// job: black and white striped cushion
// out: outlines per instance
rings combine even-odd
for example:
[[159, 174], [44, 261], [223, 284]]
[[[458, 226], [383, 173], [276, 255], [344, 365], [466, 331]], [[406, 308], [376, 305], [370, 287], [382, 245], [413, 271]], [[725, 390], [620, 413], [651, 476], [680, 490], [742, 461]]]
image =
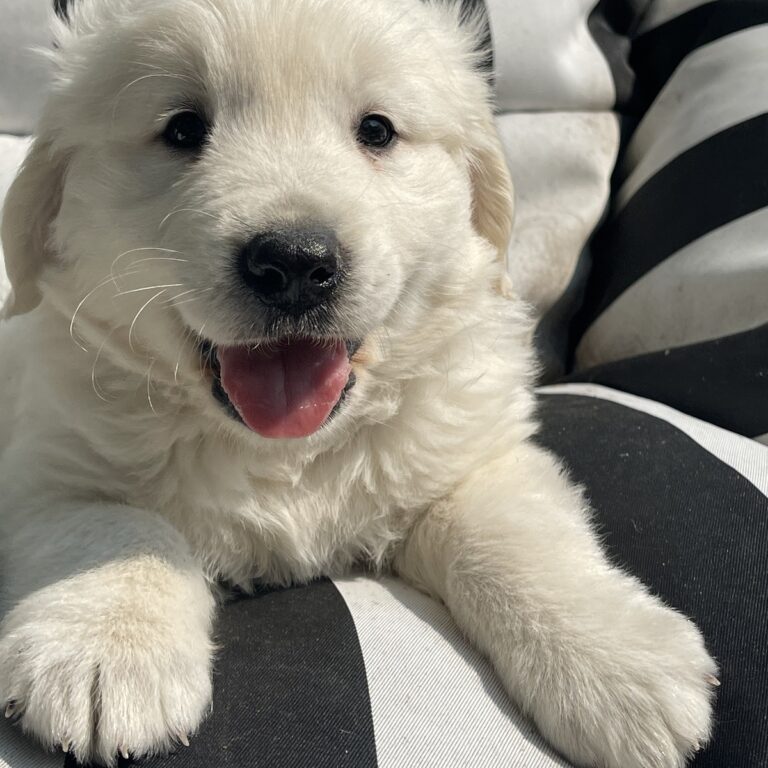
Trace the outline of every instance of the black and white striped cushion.
[[768, 606], [763, 595], [768, 574], [768, 447], [690, 417], [659, 403], [590, 384], [570, 384], [542, 389], [540, 441], [564, 459], [574, 478], [585, 486], [608, 551], [668, 602], [693, 618], [703, 630], [708, 646], [720, 665], [723, 686], [718, 692], [713, 743], [691, 763], [691, 768], [744, 768], [768, 765], [768, 702], [764, 694], [768, 686]]
[[585, 332], [575, 354], [580, 372], [573, 378], [598, 382], [658, 400], [745, 435], [765, 439], [768, 428], [768, 164], [768, 5], [762, 0], [739, 0], [702, 3], [656, 0], [633, 44], [631, 60], [637, 72], [638, 102], [652, 102], [627, 146], [616, 179], [616, 192], [612, 216], [591, 245], [592, 266], [581, 324]]
[[486, 0], [494, 43], [499, 129], [516, 188], [516, 220], [508, 255], [508, 270], [516, 293], [531, 304], [540, 323], [537, 339], [543, 363], [550, 378], [564, 373], [566, 327], [577, 305], [582, 274], [578, 269], [583, 250], [608, 205], [611, 175], [619, 147], [619, 123], [613, 111], [631, 85], [625, 77], [629, 52], [625, 34], [613, 8], [595, 7], [595, 0], [549, 0], [533, 3], [528, 0]]
[[[566, 768], [569, 764], [555, 754], [510, 703], [487, 663], [466, 643], [442, 606], [393, 578], [375, 580], [361, 575], [288, 590], [265, 591], [233, 601], [221, 611], [217, 635], [221, 648], [216, 667], [213, 712], [191, 744], [174, 755], [141, 761], [144, 768], [411, 768]], [[590, 384], [569, 384], [541, 389], [539, 442], [562, 457], [575, 479], [585, 485], [611, 557], [638, 575], [660, 595], [699, 623], [721, 668], [714, 741], [692, 764], [692, 768], [744, 768], [768, 764], [768, 700], [768, 610], [759, 587], [768, 581], [768, 448], [650, 401]], [[5, 724], [0, 725], [0, 768], [73, 768], [74, 762], [62, 755], [45, 755]]]

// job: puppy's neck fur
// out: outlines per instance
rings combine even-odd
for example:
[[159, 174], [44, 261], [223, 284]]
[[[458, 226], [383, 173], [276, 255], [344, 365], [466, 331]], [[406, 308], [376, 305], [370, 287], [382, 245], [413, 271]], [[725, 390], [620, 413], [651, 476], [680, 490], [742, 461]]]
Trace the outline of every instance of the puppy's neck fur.
[[[8, 367], [0, 397], [17, 405], [0, 416], [0, 435], [14, 435], [13, 455], [4, 454], [0, 474], [13, 473], [15, 464], [35, 457], [41, 471], [37, 481], [79, 497], [107, 497], [161, 514], [182, 530], [211, 574], [247, 587], [254, 578], [282, 584], [343, 570], [363, 558], [378, 567], [386, 563], [393, 547], [423, 509], [452, 490], [474, 468], [530, 435], [528, 324], [522, 308], [478, 284], [473, 304], [463, 297], [461, 313], [446, 299], [415, 332], [382, 334], [369, 342], [358, 384], [346, 409], [317, 435], [303, 440], [269, 441], [254, 435], [225, 415], [199, 380], [179, 375], [178, 382], [152, 379], [151, 361], [121, 367], [103, 346], [84, 352], [73, 344], [66, 321], [47, 298], [34, 312], [5, 323], [0, 332]], [[50, 456], [40, 459], [40, 444], [51, 445]]]

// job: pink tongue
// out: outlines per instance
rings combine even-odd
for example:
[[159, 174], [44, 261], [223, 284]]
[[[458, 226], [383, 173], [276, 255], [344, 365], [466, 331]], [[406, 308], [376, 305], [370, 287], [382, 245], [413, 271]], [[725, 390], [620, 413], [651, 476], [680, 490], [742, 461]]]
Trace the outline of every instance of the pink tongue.
[[351, 370], [345, 344], [340, 340], [332, 346], [323, 346], [308, 340], [296, 340], [273, 347], [250, 350], [245, 347], [221, 347], [217, 350], [221, 373], [221, 383], [227, 395], [247, 426], [264, 437], [277, 438], [294, 438], [305, 437], [317, 431], [326, 420], [339, 400], [348, 381]]

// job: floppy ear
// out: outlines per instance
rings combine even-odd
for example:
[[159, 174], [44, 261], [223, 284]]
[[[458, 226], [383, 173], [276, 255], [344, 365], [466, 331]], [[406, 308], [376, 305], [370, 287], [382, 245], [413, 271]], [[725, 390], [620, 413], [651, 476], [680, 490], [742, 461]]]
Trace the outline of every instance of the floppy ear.
[[51, 225], [60, 207], [62, 186], [66, 167], [65, 157], [55, 153], [50, 142], [36, 139], [7, 195], [3, 211], [2, 230], [2, 240], [6, 270], [12, 289], [1, 313], [4, 318], [28, 312], [38, 304], [41, 298], [37, 280], [44, 266], [50, 259], [49, 237]]
[[[473, 193], [473, 221], [476, 231], [495, 247], [500, 262], [506, 266], [507, 252], [510, 241], [514, 216], [514, 204], [513, 187], [508, 167], [497, 132], [490, 116], [475, 131], [469, 154], [470, 174]], [[509, 287], [506, 277], [501, 287], [503, 292], [507, 294]]]

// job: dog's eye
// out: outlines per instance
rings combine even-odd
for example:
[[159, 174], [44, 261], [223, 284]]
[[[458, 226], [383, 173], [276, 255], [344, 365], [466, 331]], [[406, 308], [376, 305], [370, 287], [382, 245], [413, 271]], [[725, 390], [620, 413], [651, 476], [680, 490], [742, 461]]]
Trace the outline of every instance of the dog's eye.
[[181, 150], [191, 151], [200, 149], [207, 139], [209, 128], [204, 119], [194, 111], [186, 111], [176, 114], [171, 118], [162, 135], [165, 142], [170, 147]]
[[365, 146], [379, 149], [389, 146], [395, 139], [397, 135], [393, 126], [389, 119], [380, 115], [372, 114], [364, 117], [361, 122], [358, 128], [357, 135], [358, 141]]

